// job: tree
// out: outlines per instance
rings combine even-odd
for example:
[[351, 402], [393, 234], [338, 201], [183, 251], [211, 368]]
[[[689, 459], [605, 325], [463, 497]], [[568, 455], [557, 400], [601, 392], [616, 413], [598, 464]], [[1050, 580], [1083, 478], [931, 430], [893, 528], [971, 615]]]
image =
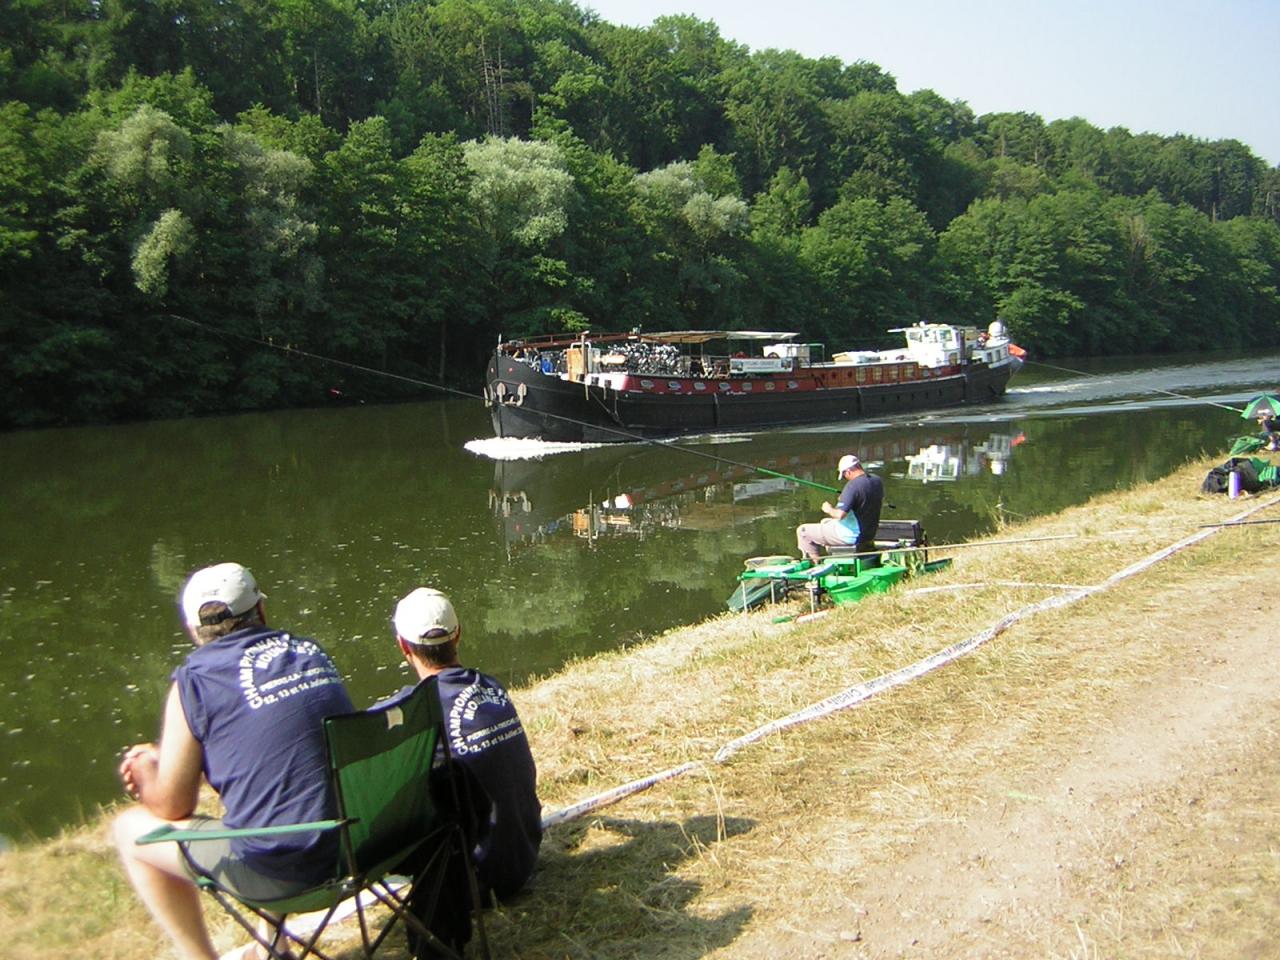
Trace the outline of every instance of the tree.
[[640, 325], [651, 310], [650, 290], [635, 281], [639, 264], [645, 260], [647, 241], [642, 229], [629, 213], [635, 199], [634, 170], [607, 154], [597, 153], [569, 131], [550, 124], [537, 130], [540, 137], [556, 144], [576, 187], [569, 206], [569, 227], [562, 239], [569, 280], [566, 285], [567, 306], [553, 310], [552, 322], [558, 329], [571, 330], [593, 324], [611, 329], [628, 329]]
[[325, 298], [329, 307], [309, 330], [312, 344], [328, 355], [386, 369], [390, 359], [390, 344], [409, 314], [399, 291], [403, 277], [414, 268], [398, 244], [402, 215], [399, 199], [400, 171], [393, 153], [389, 124], [382, 117], [353, 123], [339, 147], [326, 156], [320, 168], [328, 201], [320, 234], [327, 277]]
[[568, 226], [568, 212], [575, 188], [559, 148], [553, 143], [492, 137], [464, 145], [464, 158], [471, 176], [470, 200], [481, 235], [481, 270], [485, 283], [476, 299], [488, 305], [489, 327], [515, 337], [549, 330], [569, 279], [566, 262], [552, 252]]
[[829, 140], [822, 108], [823, 93], [815, 67], [798, 54], [767, 49], [725, 72], [726, 93], [725, 112], [730, 125], [730, 141], [746, 192], [754, 195], [784, 164], [809, 180], [817, 195], [825, 198], [827, 186], [820, 157]]
[[814, 208], [808, 182], [784, 166], [775, 174], [767, 190], [756, 195], [750, 213], [752, 242], [746, 267], [744, 304], [750, 307], [750, 316], [743, 316], [749, 325], [806, 331], [818, 311], [818, 286], [802, 261], [800, 253], [804, 230], [813, 223]]
[[1229, 308], [1235, 317], [1243, 343], [1272, 343], [1280, 333], [1280, 227], [1273, 221], [1255, 218], [1238, 217], [1220, 225], [1217, 230], [1230, 251], [1236, 267], [1232, 272], [1235, 282], [1230, 293]]
[[986, 114], [979, 119], [979, 130], [976, 139], [991, 158], [1005, 159], [1042, 169], [1049, 161], [1051, 156], [1051, 143], [1042, 118], [1036, 114], [1024, 112]]
[[421, 364], [440, 383], [469, 381], [473, 370], [481, 369], [491, 330], [483, 328], [487, 312], [474, 296], [472, 279], [481, 249], [470, 198], [471, 178], [463, 147], [451, 136], [427, 135], [402, 165], [400, 204], [404, 219], [398, 242], [410, 261], [403, 294], [408, 308], [406, 322], [399, 331], [398, 351], [401, 357]]
[[840, 183], [840, 196], [852, 199], [863, 197], [884, 201], [896, 196], [916, 202], [921, 184], [918, 168], [927, 164], [941, 148], [927, 139], [909, 102], [898, 93], [862, 92], [851, 98], [828, 103], [826, 109], [834, 147], [829, 153], [833, 182]]
[[389, 85], [391, 73], [386, 52], [358, 0], [278, 0], [272, 7], [271, 29], [278, 35], [285, 82], [291, 86], [293, 101], [340, 131], [350, 123], [370, 117], [378, 92]]
[[799, 255], [819, 285], [822, 305], [817, 333], [830, 342], [879, 337], [887, 327], [898, 325], [928, 313], [932, 292], [929, 271], [935, 238], [923, 215], [908, 201], [896, 196], [883, 203], [867, 198], [843, 199], [820, 216], [817, 225], [805, 232]]
[[[315, 173], [315, 165], [306, 158], [286, 149], [268, 149], [243, 127], [222, 127], [222, 144], [228, 178], [222, 196], [228, 221], [224, 226], [236, 239], [227, 245], [239, 253], [232, 274], [238, 278], [233, 293], [234, 312], [254, 318], [257, 335], [267, 337], [285, 334], [288, 320], [298, 320], [321, 309], [324, 302], [324, 265], [317, 250], [319, 227], [307, 196]], [[295, 340], [303, 336], [301, 327], [295, 327], [285, 335]]]
[[41, 173], [30, 147], [35, 125], [26, 106], [20, 103], [10, 102], [0, 106], [0, 271], [6, 272], [20, 261], [29, 261], [37, 252], [38, 230], [33, 229], [32, 215], [40, 203], [44, 190]]
[[657, 315], [648, 319], [668, 327], [673, 317], [682, 317], [690, 326], [731, 327], [739, 325], [742, 276], [737, 266], [738, 253], [749, 222], [746, 203], [734, 194], [720, 193], [703, 178], [703, 171], [711, 171], [711, 179], [725, 186], [724, 169], [713, 152], [705, 152], [698, 163], [677, 163], [636, 176], [633, 215], [646, 231], [651, 247], [650, 259], [643, 271], [643, 281], [652, 291]]

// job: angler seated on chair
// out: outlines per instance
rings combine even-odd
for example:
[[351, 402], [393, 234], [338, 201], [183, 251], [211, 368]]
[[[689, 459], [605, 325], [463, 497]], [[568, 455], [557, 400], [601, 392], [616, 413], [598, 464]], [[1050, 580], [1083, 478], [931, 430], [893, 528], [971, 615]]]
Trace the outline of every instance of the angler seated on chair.
[[1274, 412], [1268, 409], [1264, 409], [1259, 412], [1257, 416], [1260, 437], [1266, 450], [1271, 451], [1280, 450], [1280, 430], [1278, 430]]
[[[541, 840], [541, 807], [536, 795], [536, 768], [522, 724], [506, 690], [496, 679], [458, 662], [458, 647], [461, 631], [455, 609], [444, 593], [423, 586], [407, 594], [397, 605], [393, 621], [399, 650], [418, 681], [435, 678], [462, 803], [460, 817], [472, 851], [482, 906], [492, 898], [503, 899], [521, 890], [533, 872]], [[421, 922], [446, 945], [460, 951], [469, 936], [472, 905], [459, 857], [455, 857], [439, 901], [426, 916], [419, 903], [409, 903]], [[410, 949], [416, 958], [435, 956], [409, 928]], [[375, 706], [382, 709], [413, 693], [416, 687], [407, 687]], [[438, 782], [432, 788], [442, 806], [452, 792]]]
[[875, 542], [884, 494], [883, 482], [877, 477], [866, 472], [857, 456], [847, 453], [838, 460], [837, 475], [845, 482], [835, 506], [825, 501], [821, 507], [826, 517], [821, 522], [801, 524], [796, 528], [797, 544], [802, 557], [810, 560], [815, 566], [821, 563], [820, 547], [855, 545], [859, 554], [864, 555], [862, 565], [867, 567], [878, 566], [879, 560]]
[[[126, 793], [139, 802], [115, 819], [114, 836], [126, 873], [143, 902], [186, 960], [217, 960], [205, 926], [195, 882], [197, 871], [214, 877], [228, 888], [262, 900], [280, 899], [333, 876], [338, 855], [337, 835], [313, 831], [279, 836], [211, 840], [200, 843], [137, 845], [138, 838], [171, 824], [199, 830], [309, 823], [335, 817], [336, 809], [329, 778], [322, 721], [326, 716], [351, 712], [352, 705], [332, 660], [314, 641], [266, 627], [261, 594], [251, 573], [239, 564], [223, 563], [195, 572], [180, 597], [185, 627], [197, 647], [175, 671], [166, 702], [160, 741], [130, 747], [119, 768]], [[222, 821], [194, 816], [202, 774], [220, 796], [225, 810]]]

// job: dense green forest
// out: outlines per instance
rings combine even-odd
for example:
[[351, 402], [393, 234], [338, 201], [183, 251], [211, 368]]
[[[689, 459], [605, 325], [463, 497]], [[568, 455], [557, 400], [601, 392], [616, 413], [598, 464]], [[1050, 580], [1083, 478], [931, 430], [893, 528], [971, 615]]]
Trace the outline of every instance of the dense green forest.
[[928, 89], [907, 94], [876, 64], [746, 49], [696, 17], [664, 17], [645, 29], [612, 25], [564, 0], [2, 0], [0, 25], [0, 426], [63, 424], [322, 402], [330, 390], [379, 401], [423, 390], [262, 346], [266, 343], [466, 389], [476, 387], [495, 339], [568, 329], [790, 328], [839, 348], [875, 342], [887, 327], [926, 318], [984, 324], [1000, 315], [1018, 340], [1040, 356], [1193, 350], [1273, 342], [1280, 331], [1280, 176], [1241, 143], [1098, 129], [1082, 118], [1050, 122], [1029, 113], [983, 115]]

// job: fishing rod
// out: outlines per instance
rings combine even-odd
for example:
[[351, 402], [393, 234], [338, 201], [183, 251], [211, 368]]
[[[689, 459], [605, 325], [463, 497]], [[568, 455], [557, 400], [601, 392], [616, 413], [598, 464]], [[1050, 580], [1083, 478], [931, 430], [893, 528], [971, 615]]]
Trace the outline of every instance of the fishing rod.
[[[287, 354], [431, 389], [458, 397], [484, 402], [485, 398], [472, 392], [437, 383], [319, 354], [240, 333], [222, 329], [178, 314], [165, 314], [164, 316], [184, 322], [197, 328], [265, 347]], [[645, 437], [624, 429], [596, 424], [591, 425], [628, 441], [658, 446], [715, 462], [735, 466], [769, 476], [788, 480], [824, 491], [839, 493], [839, 488], [783, 473], [726, 457], [679, 445], [674, 441]], [[544, 416], [571, 424], [587, 426], [584, 422], [575, 418], [544, 411]], [[896, 509], [895, 504], [887, 503], [889, 509]]]
[[[1015, 545], [1038, 542], [1080, 538], [1093, 539], [1109, 536], [1134, 535], [1142, 531], [1131, 528], [1110, 531], [1102, 534], [1087, 535], [1077, 534], [1049, 535], [1030, 537], [940, 544], [928, 543], [921, 544], [919, 549], [928, 550], [977, 548], [1000, 545]], [[878, 550], [852, 553], [841, 553], [831, 558], [842, 559], [850, 557], [878, 556], [883, 553], [898, 549], [912, 549], [889, 546]], [[1205, 524], [1201, 526], [1228, 526], [1245, 524], [1225, 523], [1223, 524]], [[1279, 520], [1251, 521], [1248, 523], [1275, 523]]]
[[825, 559], [844, 559], [852, 557], [864, 557], [879, 556], [884, 553], [900, 549], [918, 549], [931, 551], [942, 549], [963, 549], [1001, 545], [1013, 545], [1037, 542], [1080, 538], [1080, 534], [1066, 534], [972, 542], [934, 544], [930, 543], [920, 544], [918, 548], [889, 546], [876, 550], [853, 552], [841, 552]]
[[[1149, 387], [1146, 392], [1159, 393], [1171, 397], [1210, 405], [1239, 414], [1243, 414], [1245, 409], [1234, 407], [1214, 401], [1153, 387]], [[1102, 375], [1073, 369], [1043, 362], [1044, 361], [1025, 360], [1024, 363], [1031, 364], [1075, 375], [1102, 379]]]

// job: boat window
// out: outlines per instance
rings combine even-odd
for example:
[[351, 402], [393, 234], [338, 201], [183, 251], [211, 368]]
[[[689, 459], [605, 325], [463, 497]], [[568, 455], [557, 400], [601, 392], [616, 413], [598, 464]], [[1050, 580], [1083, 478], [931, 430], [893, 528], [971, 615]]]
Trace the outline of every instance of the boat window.
[[722, 382], [718, 384], [718, 389], [722, 392], [726, 392], [731, 390], [731, 385], [726, 382]]
[[753, 391], [753, 384], [750, 382], [744, 382], [742, 385], [742, 390], [745, 392], [749, 392]]
[[771, 381], [765, 383], [764, 387], [766, 391], [774, 391], [776, 387], [775, 383]]
[[672, 381], [668, 381], [667, 385], [670, 390], [680, 390], [682, 386], [681, 382], [674, 380], [670, 380]]
[[856, 371], [856, 383], [862, 384], [866, 382], [866, 368], [860, 367]]
[[700, 381], [694, 383], [693, 387], [695, 391], [706, 391], [706, 384]]
[[882, 381], [883, 377], [883, 372], [882, 368], [877, 366], [871, 369], [871, 381], [874, 383], [878, 383]]
[[793, 390], [798, 389], [799, 385], [797, 381], [791, 380], [787, 382], [787, 386], [788, 390]]
[[647, 379], [642, 379], [640, 382], [642, 387], [645, 389], [652, 389], [654, 385], [654, 381]]

